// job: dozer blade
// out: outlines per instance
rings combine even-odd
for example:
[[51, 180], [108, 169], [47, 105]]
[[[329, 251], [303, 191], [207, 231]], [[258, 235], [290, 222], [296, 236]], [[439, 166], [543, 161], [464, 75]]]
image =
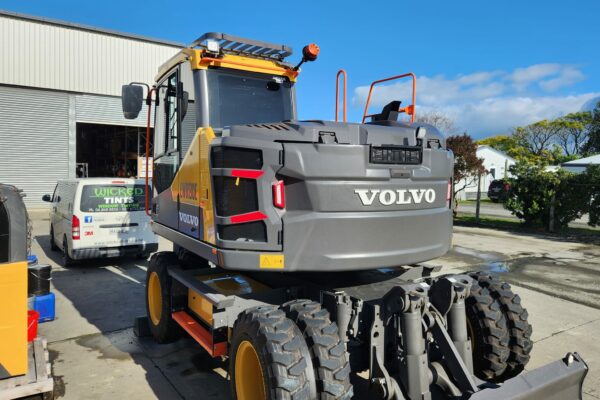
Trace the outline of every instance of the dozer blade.
[[564, 358], [506, 381], [499, 387], [482, 389], [468, 398], [472, 400], [532, 400], [536, 399], [555, 400], [567, 400], [582, 399], [582, 387], [584, 379], [588, 371], [588, 366], [577, 353], [568, 353]]

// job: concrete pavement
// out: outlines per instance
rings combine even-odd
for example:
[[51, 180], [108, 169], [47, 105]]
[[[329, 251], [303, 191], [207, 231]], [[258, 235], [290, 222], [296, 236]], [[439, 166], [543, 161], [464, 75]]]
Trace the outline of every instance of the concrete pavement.
[[[157, 345], [149, 338], [136, 338], [131, 329], [134, 317], [145, 314], [144, 292], [146, 261], [123, 259], [88, 262], [65, 270], [58, 265], [60, 254], [49, 250], [47, 216], [34, 216], [34, 236], [33, 251], [41, 261], [51, 263], [54, 267], [52, 286], [57, 298], [57, 320], [40, 325], [40, 334], [48, 338], [59, 399], [190, 399], [201, 398], [228, 399], [229, 392], [225, 361], [211, 359], [198, 345], [187, 339], [168, 345]], [[600, 343], [595, 339], [600, 325], [600, 296], [598, 273], [600, 266], [600, 250], [596, 247], [579, 243], [545, 239], [530, 235], [518, 235], [486, 229], [455, 227], [454, 249], [446, 256], [430, 263], [445, 266], [444, 273], [480, 269], [500, 270], [506, 279], [512, 282], [528, 310], [533, 328], [534, 348], [528, 370], [563, 357], [567, 351], [579, 351], [591, 368], [584, 386], [585, 398], [600, 399]], [[364, 380], [355, 376], [358, 394], [364, 393]], [[161, 240], [161, 250], [170, 249], [170, 243]]]

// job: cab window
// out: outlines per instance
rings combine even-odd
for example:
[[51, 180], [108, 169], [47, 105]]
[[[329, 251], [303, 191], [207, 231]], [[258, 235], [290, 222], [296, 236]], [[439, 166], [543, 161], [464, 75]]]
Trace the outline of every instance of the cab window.
[[155, 136], [154, 159], [154, 184], [158, 194], [169, 188], [179, 167], [180, 161], [179, 135], [180, 125], [179, 108], [178, 83], [178, 71], [176, 70], [162, 81], [158, 84], [158, 103], [155, 110]]

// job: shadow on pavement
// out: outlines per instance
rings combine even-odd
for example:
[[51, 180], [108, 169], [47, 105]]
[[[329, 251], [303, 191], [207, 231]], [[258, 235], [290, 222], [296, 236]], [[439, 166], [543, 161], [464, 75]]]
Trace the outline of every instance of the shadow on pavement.
[[[191, 339], [186, 337], [173, 344], [163, 345], [155, 343], [151, 337], [136, 338], [132, 328], [135, 317], [145, 315], [145, 283], [148, 261], [131, 258], [114, 258], [95, 260], [84, 260], [67, 268], [62, 267], [62, 252], [50, 250], [50, 235], [36, 235], [35, 239], [48, 259], [53, 264], [52, 281], [53, 290], [63, 296], [64, 307], [69, 315], [57, 315], [57, 319], [45, 328], [49, 336], [56, 336], [53, 343], [55, 363], [61, 363], [60, 390], [57, 397], [80, 398], [85, 391], [92, 397], [93, 392], [101, 398], [107, 397], [116, 389], [117, 399], [126, 394], [127, 390], [119, 392], [119, 386], [130, 383], [121, 368], [128, 368], [120, 361], [131, 360], [145, 371], [145, 380], [155, 397], [160, 399], [185, 398], [204, 398], [229, 399], [229, 384], [226, 373], [227, 365], [219, 359], [213, 359]], [[104, 387], [93, 390], [84, 386], [94, 384], [94, 375], [102, 374], [107, 381]], [[71, 340], [77, 344], [67, 345]], [[67, 377], [64, 372], [65, 367], [68, 371]], [[83, 379], [76, 378], [83, 374]]]

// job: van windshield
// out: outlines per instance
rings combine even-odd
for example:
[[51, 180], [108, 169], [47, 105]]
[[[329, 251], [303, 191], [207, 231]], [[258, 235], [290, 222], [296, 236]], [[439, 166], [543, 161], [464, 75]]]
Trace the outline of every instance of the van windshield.
[[145, 185], [120, 185], [112, 184], [100, 185], [87, 185], [83, 186], [80, 205], [81, 212], [124, 212], [143, 211], [145, 208]]
[[207, 74], [208, 81], [210, 125], [214, 128], [219, 128], [239, 124], [278, 122], [293, 119], [293, 83], [284, 77], [223, 69], [210, 69]]

